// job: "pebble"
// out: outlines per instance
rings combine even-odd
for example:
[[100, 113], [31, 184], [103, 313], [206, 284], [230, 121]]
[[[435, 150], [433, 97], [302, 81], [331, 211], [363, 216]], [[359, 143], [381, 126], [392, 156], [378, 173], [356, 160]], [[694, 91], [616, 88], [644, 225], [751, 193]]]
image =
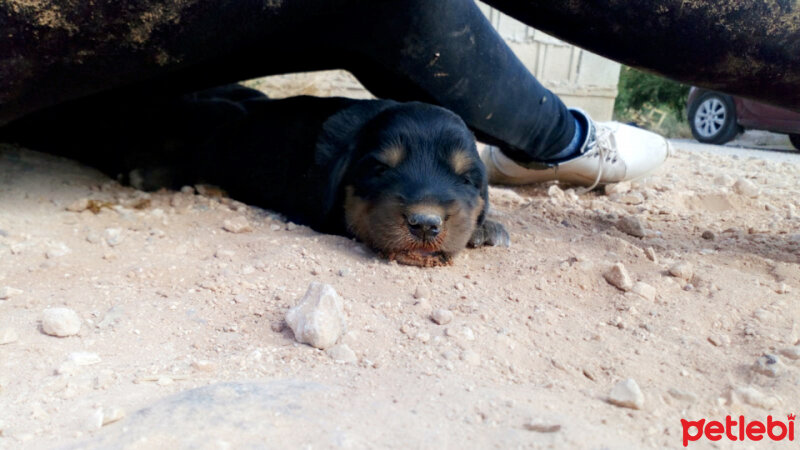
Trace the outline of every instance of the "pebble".
[[14, 296], [22, 294], [23, 292], [22, 290], [7, 286], [3, 286], [5, 287], [0, 288], [0, 300], [7, 300]]
[[631, 291], [637, 294], [643, 298], [650, 301], [654, 301], [656, 294], [656, 289], [652, 286], [646, 283], [642, 282], [636, 282], [632, 287]]
[[689, 280], [693, 277], [694, 273], [692, 264], [685, 261], [681, 261], [671, 266], [668, 271], [672, 276], [685, 280]]
[[688, 402], [693, 403], [697, 401], [697, 397], [694, 393], [674, 388], [670, 388], [668, 391], [669, 395], [675, 399]]
[[646, 236], [646, 231], [640, 220], [634, 216], [624, 216], [617, 221], [616, 224], [617, 229], [629, 235], [636, 237], [642, 238]]
[[332, 286], [316, 282], [312, 282], [304, 296], [297, 305], [289, 310], [285, 317], [286, 323], [292, 330], [297, 341], [323, 350], [333, 346], [342, 334], [346, 333], [346, 325], [343, 310], [343, 302]]
[[607, 400], [612, 404], [622, 407], [625, 407], [633, 409], [641, 409], [644, 404], [644, 397], [637, 383], [631, 378], [618, 382], [612, 389]]
[[113, 408], [108, 411], [103, 413], [102, 426], [105, 426], [118, 421], [124, 418], [125, 414], [124, 410], [120, 408]]
[[348, 345], [344, 344], [340, 344], [332, 347], [326, 350], [326, 354], [332, 359], [337, 362], [351, 363], [357, 361], [357, 357], [355, 353]]
[[452, 321], [454, 317], [454, 313], [446, 309], [439, 308], [432, 311], [431, 315], [431, 319], [436, 323], [440, 325], [444, 325], [448, 324]]
[[48, 335], [60, 337], [65, 337], [75, 335], [80, 331], [81, 325], [81, 320], [77, 313], [71, 309], [59, 307], [45, 309], [42, 318], [42, 330]]
[[780, 399], [774, 396], [769, 396], [764, 394], [752, 387], [737, 387], [733, 392], [734, 395], [745, 403], [750, 405], [768, 410], [770, 410], [776, 407], [781, 403]]
[[98, 408], [87, 418], [86, 425], [87, 429], [92, 430], [97, 430], [101, 428], [103, 424], [104, 413], [102, 408]]
[[215, 372], [218, 366], [214, 363], [206, 360], [198, 360], [191, 363], [192, 368], [200, 372]]
[[89, 208], [90, 202], [88, 198], [83, 198], [78, 200], [77, 200], [66, 207], [66, 210], [72, 212], [81, 212]]
[[55, 242], [50, 244], [45, 252], [45, 256], [50, 259], [61, 257], [71, 253], [71, 250], [65, 243]]
[[237, 217], [223, 221], [223, 230], [233, 233], [241, 233], [248, 232], [252, 231], [252, 227], [248, 221], [244, 216], [237, 216]]
[[557, 432], [561, 430], [561, 425], [553, 423], [537, 420], [530, 420], [523, 424], [523, 428], [529, 431], [544, 433], [552, 433]]
[[658, 259], [654, 249], [651, 247], [647, 247], [644, 251], [646, 257], [651, 261], [657, 264], [658, 263]]
[[[789, 359], [794, 360], [800, 359], [800, 346], [794, 346], [792, 347], [783, 348], [778, 352], [783, 356]], [[2, 333], [0, 333], [0, 343], [2, 343]]]
[[118, 228], [107, 228], [104, 232], [104, 238], [107, 244], [112, 247], [116, 246], [122, 243], [124, 239], [124, 235], [122, 233], [122, 229]]
[[777, 356], [769, 354], [765, 354], [758, 358], [753, 366], [753, 370], [763, 375], [774, 378], [779, 376], [782, 372], [780, 360]]
[[739, 178], [733, 185], [734, 192], [747, 197], [753, 198], [759, 196], [759, 188], [755, 184], [748, 180], [743, 178]]
[[0, 345], [10, 344], [17, 341], [19, 337], [15, 329], [12, 328], [0, 327]]
[[554, 184], [549, 187], [547, 193], [549, 197], [559, 200], [564, 200], [565, 196], [564, 192], [559, 186]]
[[413, 296], [415, 299], [426, 298], [432, 298], [430, 297], [431, 293], [430, 290], [427, 286], [423, 285], [418, 285], [415, 290]]
[[102, 361], [99, 355], [95, 353], [79, 351], [68, 354], [68, 360], [78, 366], [83, 366], [96, 364]]
[[612, 285], [623, 291], [629, 291], [633, 288], [633, 283], [626, 269], [622, 263], [616, 263], [607, 271], [603, 275], [607, 282]]
[[732, 340], [726, 335], [712, 335], [706, 339], [713, 345], [718, 347], [722, 347], [729, 346]]
[[605, 185], [604, 188], [605, 195], [609, 196], [615, 194], [622, 194], [626, 193], [630, 191], [632, 187], [630, 182], [624, 181], [623, 182], [608, 184]]

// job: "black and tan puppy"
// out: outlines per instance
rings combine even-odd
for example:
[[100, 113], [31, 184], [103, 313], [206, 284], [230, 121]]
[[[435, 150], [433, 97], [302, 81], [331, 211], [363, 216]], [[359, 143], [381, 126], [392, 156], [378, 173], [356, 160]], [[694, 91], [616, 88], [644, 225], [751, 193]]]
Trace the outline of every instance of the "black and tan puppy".
[[[443, 108], [421, 103], [399, 103], [395, 101], [300, 97], [274, 101], [249, 91], [227, 87], [185, 97], [175, 105], [159, 107], [161, 114], [148, 111], [147, 120], [153, 121], [154, 115], [161, 115], [158, 136], [149, 136], [124, 158], [105, 158], [106, 166], [125, 160], [124, 167], [102, 167], [109, 173], [134, 171], [138, 185], [152, 189], [168, 183], [172, 187], [200, 182], [216, 184], [230, 193], [234, 198], [280, 212], [291, 220], [323, 232], [354, 236], [387, 258], [406, 264], [425, 266], [447, 265], [466, 246], [508, 245], [509, 236], [500, 224], [485, 219], [488, 203], [487, 175], [476, 151], [474, 137], [458, 116]], [[106, 128], [130, 127], [130, 131], [118, 135], [131, 136], [134, 130], [147, 137], [147, 129], [130, 116], [124, 122]], [[130, 148], [129, 144], [105, 142], [104, 148]]]

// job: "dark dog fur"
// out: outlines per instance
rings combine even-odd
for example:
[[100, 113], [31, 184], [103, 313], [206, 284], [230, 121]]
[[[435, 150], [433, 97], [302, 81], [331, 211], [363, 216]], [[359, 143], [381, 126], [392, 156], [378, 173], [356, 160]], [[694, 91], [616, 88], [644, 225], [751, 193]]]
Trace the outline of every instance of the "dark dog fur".
[[126, 108], [116, 103], [117, 112], [110, 112], [89, 103], [69, 106], [29, 118], [7, 128], [6, 134], [27, 145], [83, 160], [113, 175], [123, 172], [134, 186], [150, 190], [203, 182], [218, 185], [240, 200], [280, 212], [293, 221], [327, 233], [354, 236], [388, 258], [407, 264], [424, 266], [447, 265], [457, 253], [468, 245], [508, 245], [508, 235], [501, 225], [485, 219], [488, 203], [487, 173], [477, 154], [473, 135], [458, 116], [445, 109], [422, 103], [400, 103], [387, 100], [299, 97], [271, 101], [258, 92], [238, 86], [228, 86], [186, 96], [180, 100], [149, 104], [145, 107]]

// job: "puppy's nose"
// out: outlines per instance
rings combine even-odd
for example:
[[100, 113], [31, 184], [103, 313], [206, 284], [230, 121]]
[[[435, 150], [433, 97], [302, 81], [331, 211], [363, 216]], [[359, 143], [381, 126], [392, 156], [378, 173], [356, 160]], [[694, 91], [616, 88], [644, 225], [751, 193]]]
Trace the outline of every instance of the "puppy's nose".
[[408, 227], [413, 235], [424, 241], [429, 241], [434, 239], [439, 234], [442, 223], [442, 219], [440, 216], [432, 214], [410, 214], [407, 218]]

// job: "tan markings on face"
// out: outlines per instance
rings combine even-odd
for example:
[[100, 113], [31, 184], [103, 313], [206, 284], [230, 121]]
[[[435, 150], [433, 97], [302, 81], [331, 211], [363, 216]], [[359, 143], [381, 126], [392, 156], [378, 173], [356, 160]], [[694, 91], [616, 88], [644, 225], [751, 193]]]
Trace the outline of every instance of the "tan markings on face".
[[382, 149], [378, 155], [378, 158], [384, 163], [389, 166], [393, 168], [398, 166], [402, 162], [405, 157], [406, 153], [405, 149], [399, 144], [395, 144], [383, 149]]
[[[400, 263], [425, 267], [449, 265], [456, 254], [465, 248], [475, 228], [477, 218], [483, 209], [483, 199], [479, 197], [474, 208], [466, 208], [459, 203], [447, 208], [436, 204], [420, 204], [407, 206], [393, 199], [385, 199], [372, 203], [357, 196], [352, 186], [346, 186], [345, 191], [345, 218], [348, 227], [355, 237], [383, 255]], [[442, 230], [433, 242], [421, 242], [410, 233], [405, 217], [409, 214], [435, 214], [443, 218]]]
[[456, 174], [460, 175], [464, 173], [472, 167], [473, 163], [473, 159], [467, 151], [461, 150], [456, 150], [451, 154], [450, 159], [450, 164], [453, 170]]

